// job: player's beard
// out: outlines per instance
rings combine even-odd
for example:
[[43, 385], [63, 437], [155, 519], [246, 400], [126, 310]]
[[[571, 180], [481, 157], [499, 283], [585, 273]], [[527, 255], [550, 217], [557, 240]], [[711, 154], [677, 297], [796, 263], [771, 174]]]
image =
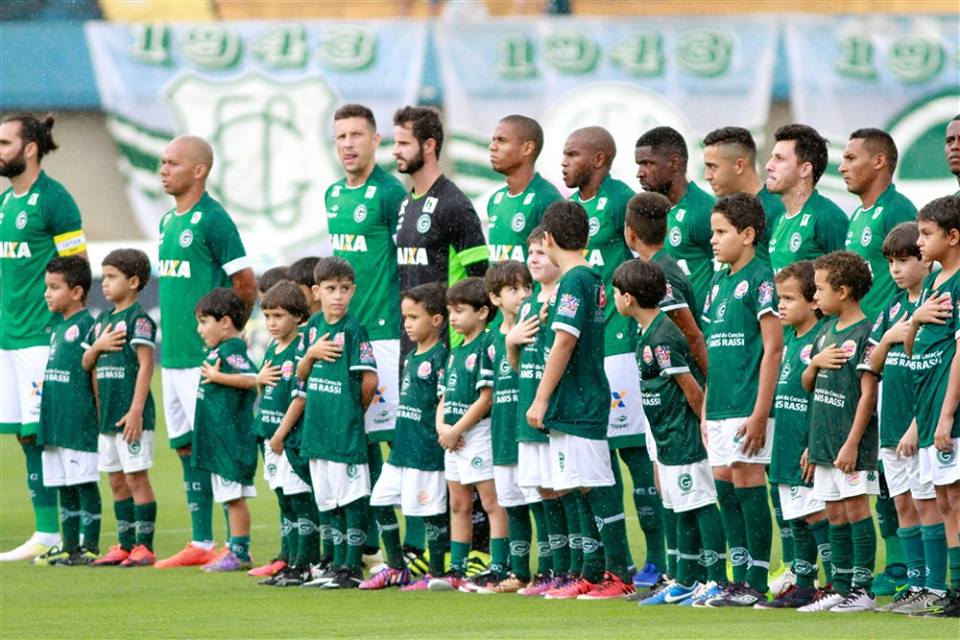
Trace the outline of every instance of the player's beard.
[[11, 178], [19, 176], [25, 171], [26, 167], [25, 158], [23, 148], [21, 152], [16, 156], [10, 160], [0, 164], [0, 176], [7, 178]]
[[407, 162], [404, 168], [398, 168], [398, 172], [405, 174], [413, 174], [420, 170], [424, 165], [424, 157], [422, 147], [418, 149], [417, 155], [414, 158]]

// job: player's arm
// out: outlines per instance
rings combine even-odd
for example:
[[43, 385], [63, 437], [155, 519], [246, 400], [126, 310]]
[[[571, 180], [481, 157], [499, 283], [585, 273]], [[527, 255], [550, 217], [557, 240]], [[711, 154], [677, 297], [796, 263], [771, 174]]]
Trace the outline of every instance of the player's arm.
[[764, 313], [759, 320], [763, 352], [760, 364], [757, 395], [752, 413], [740, 428], [744, 442], [742, 448], [747, 455], [752, 455], [764, 447], [766, 434], [766, 427], [778, 378], [779, 366], [783, 350], [783, 330], [779, 319], [774, 313]]
[[513, 370], [519, 372], [520, 366], [520, 353], [525, 345], [535, 342], [537, 333], [539, 332], [539, 315], [533, 314], [514, 325], [506, 335], [505, 340], [507, 351], [507, 358]]
[[115, 425], [123, 428], [122, 437], [125, 442], [135, 442], [141, 437], [143, 426], [143, 412], [150, 389], [154, 366], [153, 356], [155, 350], [150, 346], [142, 344], [136, 346], [136, 354], [139, 367], [135, 381], [133, 397], [128, 412]]
[[543, 419], [548, 404], [571, 358], [579, 337], [561, 329], [557, 329], [554, 338], [554, 343], [545, 364], [545, 368], [534, 399], [526, 414], [528, 425], [538, 429], [544, 429]]
[[[950, 365], [948, 382], [944, 397], [938, 422], [934, 434], [934, 446], [940, 451], [946, 452], [952, 451], [953, 445], [951, 435], [958, 403], [960, 403], [960, 350], [953, 355]], [[960, 338], [956, 341], [960, 345]]]
[[464, 414], [455, 424], [451, 426], [451, 430], [459, 436], [461, 436], [472, 428], [481, 420], [489, 414], [493, 403], [493, 390], [492, 386], [485, 386], [479, 389], [479, 394], [477, 398], [470, 406]]
[[361, 382], [361, 406], [364, 413], [365, 413], [372, 401], [376, 393], [379, 381], [376, 370], [363, 370]]
[[269, 442], [270, 449], [279, 456], [284, 451], [284, 441], [290, 432], [303, 415], [305, 407], [305, 398], [299, 394], [293, 398], [284, 415], [280, 424]]
[[231, 275], [232, 288], [244, 303], [245, 313], [245, 320], [249, 318], [253, 308], [257, 295], [257, 283], [255, 274], [251, 268], [245, 268]]
[[860, 377], [860, 388], [861, 392], [850, 431], [833, 464], [838, 469], [844, 473], [850, 473], [855, 471], [858, 447], [876, 408], [878, 384], [878, 378], [873, 372], [864, 370]]
[[[102, 333], [89, 343], [83, 343], [84, 351], [81, 362], [82, 367], [87, 371], [91, 371], [95, 368], [97, 360], [100, 355], [106, 352], [114, 352], [122, 349], [126, 340], [126, 332], [122, 330], [112, 330], [112, 325], [107, 325]], [[92, 339], [93, 333], [92, 328], [87, 340]]]
[[689, 308], [685, 306], [673, 309], [667, 312], [668, 317], [674, 322], [681, 331], [686, 339], [690, 349], [693, 360], [705, 377], [707, 373], [707, 350], [703, 333]]
[[704, 404], [704, 393], [696, 379], [690, 372], [675, 375], [674, 379], [683, 392], [688, 404], [697, 416], [701, 415], [701, 411]]
[[954, 312], [949, 294], [932, 293], [915, 311], [911, 319], [911, 325], [904, 341], [906, 354], [912, 357], [914, 344], [917, 333], [922, 324], [931, 324], [944, 325]]
[[809, 393], [814, 391], [817, 374], [821, 368], [832, 369], [838, 369], [847, 361], [847, 357], [843, 350], [839, 348], [834, 344], [832, 344], [817, 353], [812, 357], [810, 362], [802, 374], [801, 378], [802, 386]]

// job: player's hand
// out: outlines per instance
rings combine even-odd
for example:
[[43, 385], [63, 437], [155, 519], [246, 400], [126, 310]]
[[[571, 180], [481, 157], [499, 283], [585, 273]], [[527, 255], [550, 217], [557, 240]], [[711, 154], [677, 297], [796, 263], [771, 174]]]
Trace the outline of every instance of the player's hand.
[[832, 464], [842, 472], [848, 474], [856, 471], [857, 447], [846, 442], [840, 449], [836, 458]]
[[122, 349], [126, 339], [126, 330], [112, 330], [112, 324], [108, 324], [101, 335], [96, 339], [91, 347], [98, 352], [114, 352]]
[[808, 462], [808, 451], [805, 447], [801, 457], [800, 465], [802, 472], [802, 478], [805, 482], [812, 483], [814, 478], [815, 465]]
[[451, 452], [456, 450], [458, 445], [462, 439], [460, 433], [452, 427], [448, 425], [444, 425], [444, 429], [440, 430], [438, 441], [443, 448]]
[[839, 369], [846, 363], [849, 358], [845, 352], [834, 344], [832, 344], [821, 351], [811, 360], [810, 364], [820, 369]]
[[543, 421], [545, 414], [547, 403], [535, 398], [528, 410], [526, 414], [527, 423], [532, 427], [541, 430], [546, 430]]
[[307, 351], [307, 355], [317, 360], [328, 362], [334, 362], [341, 357], [343, 350], [341, 346], [328, 339], [330, 333], [326, 333], [314, 342]]
[[143, 428], [142, 411], [129, 410], [115, 425], [123, 428], [122, 439], [128, 443], [134, 442], [139, 440], [142, 434]]
[[269, 446], [272, 452], [277, 455], [281, 455], [284, 450], [284, 442], [283, 438], [279, 438], [279, 434], [275, 434], [269, 441]]
[[763, 449], [765, 442], [766, 418], [756, 418], [752, 416], [744, 420], [737, 432], [737, 440], [742, 439], [741, 451], [746, 455], [751, 457]]
[[897, 322], [884, 333], [882, 340], [888, 344], [899, 344], [904, 342], [911, 326], [911, 321], [905, 318]]
[[938, 421], [934, 436], [934, 445], [937, 450], [944, 452], [951, 452], [953, 449], [953, 439], [951, 433], [954, 420], [945, 420], [942, 416]]
[[916, 454], [918, 450], [918, 438], [916, 422], [913, 421], [898, 443], [896, 449], [899, 458], [907, 458]]
[[919, 307], [915, 310], [912, 321], [921, 324], [933, 324], [944, 325], [953, 312], [953, 304], [949, 293], [935, 295], [930, 297]]
[[277, 365], [264, 365], [262, 369], [259, 372], [257, 378], [257, 384], [260, 386], [274, 386], [279, 380], [281, 376], [281, 367]]
[[217, 360], [212, 364], [206, 361], [203, 362], [201, 368], [201, 384], [217, 383], [221, 381], [220, 360], [218, 357]]
[[506, 335], [505, 341], [508, 346], [519, 347], [535, 342], [539, 327], [540, 321], [538, 316], [533, 315], [526, 318], [521, 322], [515, 324]]

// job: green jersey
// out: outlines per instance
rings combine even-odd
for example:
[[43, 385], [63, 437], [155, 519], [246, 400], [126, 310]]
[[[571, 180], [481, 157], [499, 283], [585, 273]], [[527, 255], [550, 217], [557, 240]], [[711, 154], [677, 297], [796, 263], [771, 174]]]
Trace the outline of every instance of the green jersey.
[[161, 218], [158, 271], [159, 278], [160, 320], [163, 340], [161, 362], [164, 368], [191, 368], [199, 366], [205, 355], [204, 345], [196, 330], [194, 307], [200, 298], [214, 288], [231, 286], [230, 276], [250, 266], [237, 227], [222, 206], [205, 192], [200, 200], [187, 212], [181, 213], [171, 210]]
[[487, 349], [487, 338], [484, 332], [471, 341], [452, 348], [448, 357], [440, 390], [443, 396], [444, 406], [443, 420], [446, 425], [452, 426], [465, 415], [469, 408], [478, 398], [481, 389], [493, 386], [493, 372]]
[[[254, 429], [254, 405], [257, 395], [255, 389], [242, 389], [215, 383], [206, 383], [202, 378], [197, 392], [191, 455], [191, 463], [193, 467], [218, 475], [226, 480], [246, 485], [253, 485], [257, 464], [258, 441]], [[246, 343], [238, 337], [225, 340], [207, 353], [204, 361], [212, 365], [219, 360], [221, 373], [257, 377], [257, 370], [248, 352]]]
[[[267, 439], [272, 438], [283, 419], [292, 400], [299, 395], [299, 386], [296, 374], [296, 369], [300, 359], [301, 342], [304, 338], [301, 333], [281, 351], [276, 343], [273, 339], [268, 346], [261, 367], [272, 366], [280, 366], [280, 377], [274, 385], [265, 386], [259, 401], [255, 423], [255, 432], [260, 438]], [[290, 440], [287, 436], [285, 444]]]
[[699, 320], [699, 315], [696, 311], [699, 307], [690, 281], [677, 262], [665, 249], [662, 249], [654, 255], [651, 261], [661, 267], [666, 280], [666, 294], [657, 307], [666, 312], [687, 308], [691, 310], [695, 320]]
[[[939, 419], [947, 389], [952, 361], [956, 353], [956, 342], [960, 336], [960, 272], [953, 274], [938, 286], [934, 286], [939, 272], [928, 276], [924, 281], [920, 298], [917, 303], [918, 308], [928, 298], [936, 295], [949, 294], [953, 312], [943, 325], [924, 324], [919, 327], [915, 338], [911, 363], [914, 374], [914, 406], [918, 428], [919, 447], [933, 446], [934, 435]], [[960, 437], [960, 413], [957, 413], [951, 433], [952, 438]]]
[[[546, 332], [542, 326], [530, 344], [526, 344], [521, 348], [519, 356], [517, 420], [517, 442], [530, 442], [547, 443], [550, 439], [545, 431], [531, 427], [526, 420], [526, 414], [533, 401], [544, 370]], [[517, 320], [518, 324], [529, 317], [538, 316], [543, 305], [538, 299], [540, 293], [539, 288], [521, 305]]]
[[[117, 424], [131, 408], [140, 366], [136, 349], [144, 347], [154, 350], [156, 337], [156, 324], [138, 302], [129, 307], [119, 312], [113, 310], [102, 312], [85, 338], [82, 346], [87, 350], [110, 326], [112, 331], [126, 331], [125, 341], [121, 350], [103, 352], [98, 356], [95, 367], [99, 412], [99, 433], [110, 434], [124, 431]], [[152, 393], [149, 388], [142, 414], [142, 426], [144, 430], [153, 430], [155, 426], [155, 407]]]
[[557, 332], [564, 332], [578, 339], [562, 376], [549, 401], [544, 420], [546, 428], [588, 439], [606, 440], [610, 408], [610, 390], [604, 367], [604, 326], [607, 301], [605, 286], [596, 272], [585, 266], [576, 266], [564, 273], [548, 303], [548, 311], [545, 331], [546, 343], [544, 361], [549, 360], [549, 352], [555, 341]]
[[549, 204], [563, 198], [554, 185], [542, 177], [539, 173], [535, 173], [527, 187], [519, 194], [511, 194], [508, 186], [504, 186], [490, 197], [487, 204], [487, 212], [489, 228], [488, 239], [491, 262], [514, 260], [526, 263], [527, 255], [527, 239], [531, 231], [540, 224], [543, 213]]
[[[809, 414], [808, 461], [822, 466], [832, 466], [852, 427], [855, 415], [861, 396], [861, 375], [873, 375], [869, 359], [874, 347], [870, 341], [871, 323], [865, 318], [843, 329], [837, 329], [837, 319], [833, 317], [826, 320], [814, 343], [811, 358], [815, 357], [824, 348], [835, 345], [843, 350], [849, 359], [838, 369], [818, 369]], [[877, 469], [878, 449], [878, 432], [875, 408], [858, 446], [855, 470], [873, 471]]]
[[491, 432], [493, 447], [493, 464], [498, 465], [515, 465], [518, 461], [518, 446], [517, 433], [519, 394], [519, 380], [508, 359], [505, 335], [499, 327], [488, 332], [488, 356], [493, 368], [493, 405], [491, 411]]
[[[883, 369], [883, 382], [878, 409], [881, 447], [895, 448], [909, 427], [915, 416], [913, 403], [905, 400], [912, 397], [914, 390], [914, 378], [910, 357], [906, 354], [903, 343], [892, 344], [886, 356]], [[911, 302], [906, 291], [901, 289], [877, 318], [871, 333], [871, 343], [877, 346], [887, 330], [897, 323], [912, 316], [917, 306], [916, 301]]]
[[799, 337], [793, 327], [786, 328], [784, 334], [784, 350], [774, 400], [775, 431], [773, 437], [770, 468], [768, 474], [770, 483], [791, 486], [804, 486], [800, 461], [808, 440], [808, 411], [811, 394], [802, 387], [802, 374], [810, 362], [814, 343], [822, 327], [822, 320]]
[[708, 387], [705, 416], [710, 420], [746, 417], [753, 412], [759, 386], [760, 365], [763, 354], [760, 320], [765, 313], [778, 317], [778, 304], [771, 267], [756, 256], [736, 273], [731, 273], [728, 265], [715, 275], [710, 292], [704, 304], [703, 319], [708, 359]]
[[396, 248], [393, 237], [396, 232], [400, 204], [407, 196], [402, 182], [376, 165], [365, 183], [356, 187], [349, 187], [344, 178], [328, 188], [325, 195], [328, 228], [334, 255], [345, 259], [355, 268], [357, 285], [353, 306], [361, 323], [368, 329], [371, 340], [398, 339], [400, 331], [399, 296], [399, 283]]
[[[589, 265], [595, 269], [600, 276], [604, 285], [606, 299], [613, 300], [612, 279], [613, 273], [620, 264], [634, 257], [624, 239], [625, 214], [627, 205], [634, 192], [628, 185], [607, 175], [596, 194], [588, 200], [583, 200], [579, 192], [574, 193], [570, 199], [582, 205], [586, 211], [589, 221], [589, 240], [585, 256]], [[636, 332], [636, 323], [631, 319], [620, 315], [612, 304], [605, 309], [605, 327], [604, 355], [614, 355], [633, 352]]]
[[812, 260], [827, 253], [844, 248], [849, 221], [846, 215], [835, 203], [823, 196], [815, 189], [800, 211], [793, 215], [785, 213], [779, 217], [772, 230], [769, 242], [770, 263], [775, 274], [791, 263], [801, 260]]
[[438, 442], [436, 427], [436, 412], [441, 384], [444, 378], [444, 367], [447, 357], [447, 350], [444, 342], [440, 341], [421, 355], [412, 350], [405, 359], [401, 381], [394, 438], [388, 460], [391, 465], [430, 471], [444, 471], [444, 451]]
[[689, 182], [687, 190], [683, 196], [669, 211], [667, 219], [667, 250], [676, 260], [690, 280], [694, 291], [696, 303], [694, 314], [695, 318], [703, 306], [714, 271], [713, 251], [710, 242], [712, 234], [710, 219], [715, 199], [693, 182]]
[[342, 347], [342, 354], [334, 363], [317, 359], [314, 363], [305, 384], [306, 401], [301, 438], [301, 453], [304, 457], [321, 459], [349, 464], [366, 464], [368, 459], [363, 410], [361, 403], [361, 387], [364, 372], [376, 372], [376, 362], [367, 331], [353, 314], [349, 313], [335, 323], [328, 323], [321, 312], [312, 316], [307, 325], [307, 340], [303, 342], [301, 357], [322, 336], [329, 334], [328, 339]]
[[682, 389], [674, 377], [691, 373], [692, 357], [687, 342], [679, 328], [661, 311], [640, 336], [636, 354], [641, 380], [643, 409], [657, 447], [658, 462], [665, 465], [679, 465], [692, 464], [706, 459], [707, 455], [701, 439], [699, 416], [690, 406]]
[[62, 447], [81, 451], [96, 452], [98, 448], [98, 419], [91, 374], [82, 368], [83, 337], [87, 335], [94, 323], [94, 319], [87, 309], [83, 309], [58, 324], [51, 334], [49, 340], [50, 349], [42, 387], [40, 415], [37, 443], [41, 445]]
[[781, 198], [777, 195], [770, 192], [765, 185], [764, 185], [756, 195], [761, 202], [765, 213], [765, 220], [764, 229], [757, 247], [757, 255], [766, 262], [770, 263], [770, 258], [769, 245], [773, 230], [781, 216], [787, 212]]
[[880, 313], [886, 303], [897, 294], [898, 289], [890, 274], [886, 257], [882, 254], [882, 245], [888, 233], [899, 223], [916, 220], [916, 208], [906, 197], [897, 191], [894, 185], [890, 184], [868, 210], [859, 205], [851, 217], [846, 237], [846, 249], [860, 255], [869, 265], [873, 280], [871, 288], [861, 301], [861, 307], [865, 315], [872, 320]]
[[50, 340], [50, 328], [53, 318], [44, 301], [45, 281], [45, 267], [53, 257], [72, 255], [87, 250], [79, 209], [63, 185], [41, 172], [25, 194], [16, 195], [10, 187], [0, 195], [0, 308], [0, 349], [9, 350], [47, 345]]

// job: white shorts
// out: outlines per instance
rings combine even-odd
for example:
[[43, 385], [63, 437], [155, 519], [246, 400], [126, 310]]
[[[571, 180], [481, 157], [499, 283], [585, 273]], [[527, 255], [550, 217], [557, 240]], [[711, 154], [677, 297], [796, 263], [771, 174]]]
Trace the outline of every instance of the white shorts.
[[812, 498], [826, 502], [832, 502], [863, 495], [879, 495], [879, 475], [877, 471], [857, 471], [847, 474], [832, 466], [816, 464]]
[[252, 485], [243, 485], [238, 482], [225, 479], [217, 474], [211, 472], [211, 481], [214, 501], [218, 503], [227, 503], [242, 498], [252, 498], [257, 496], [256, 488]]
[[133, 473], [150, 469], [153, 465], [153, 455], [155, 436], [154, 430], [144, 430], [137, 441], [128, 443], [123, 438], [122, 433], [110, 434], [99, 434], [98, 439], [98, 469], [102, 472], [112, 473], [116, 472]]
[[889, 496], [894, 497], [905, 493], [909, 491], [913, 499], [921, 500], [934, 499], [936, 495], [933, 483], [929, 480], [925, 482], [920, 480], [920, 452], [910, 457], [900, 457], [894, 448], [880, 448], [880, 459], [882, 463]]
[[549, 442], [518, 442], [518, 449], [517, 480], [519, 486], [523, 488], [552, 488], [550, 448]]
[[492, 480], [494, 476], [492, 460], [492, 441], [489, 418], [485, 418], [476, 424], [463, 435], [464, 445], [460, 450], [453, 452], [445, 451], [444, 464], [444, 472], [446, 480], [466, 485], [470, 485], [483, 481]]
[[99, 473], [97, 469], [98, 452], [80, 451], [63, 447], [47, 445], [43, 447], [41, 456], [44, 486], [49, 487], [74, 486], [99, 481]]
[[[195, 368], [181, 369], [163, 368], [161, 373], [164, 414], [168, 438], [172, 443], [192, 433], [193, 427], [197, 394], [200, 378], [200, 367]], [[185, 446], [190, 443], [185, 443], [180, 446]]]
[[613, 486], [615, 482], [611, 464], [611, 457], [607, 439], [595, 440], [555, 431], [551, 431], [549, 435], [552, 489], [562, 491], [584, 487]]
[[657, 447], [656, 442], [652, 433], [652, 429], [647, 429], [645, 435], [645, 439], [648, 456], [653, 463], [657, 463]]
[[312, 457], [309, 462], [315, 500], [320, 511], [325, 512], [344, 506], [371, 494], [369, 467], [366, 463], [358, 464], [351, 464], [332, 461]]
[[522, 487], [518, 484], [518, 465], [494, 465], [494, 480], [498, 504], [505, 508], [533, 504], [541, 501], [540, 495], [536, 488]]
[[632, 352], [604, 357], [604, 369], [610, 387], [611, 401], [607, 434], [608, 438], [640, 435], [647, 431], [647, 420], [643, 410], [640, 385], [640, 380], [636, 358]]
[[738, 438], [737, 433], [746, 418], [732, 418], [720, 420], [706, 420], [708, 440], [707, 445], [708, 460], [711, 466], [729, 466], [737, 463], [770, 464], [774, 429], [774, 420], [768, 418], [766, 428], [766, 435], [764, 447], [752, 456], [745, 455], [742, 450], [742, 438]]
[[680, 465], [667, 465], [658, 463], [661, 496], [664, 507], [680, 513], [700, 508], [717, 502], [716, 488], [711, 467], [707, 460], [702, 460], [695, 463]]
[[21, 435], [35, 435], [39, 424], [41, 393], [43, 379], [49, 352], [49, 346], [37, 346], [22, 349], [10, 350], [0, 349], [0, 423], [0, 433], [9, 433]]
[[960, 438], [953, 438], [953, 447], [951, 452], [941, 452], [933, 445], [922, 448], [918, 451], [920, 474], [921, 481], [930, 482], [936, 486], [948, 485], [960, 482], [960, 464], [957, 459], [960, 455]]
[[399, 374], [400, 342], [398, 338], [393, 340], [380, 340], [371, 342], [377, 366], [378, 382], [378, 389], [365, 414], [365, 432], [369, 434], [379, 431], [389, 431], [395, 428], [396, 416], [399, 394]]
[[802, 485], [792, 486], [778, 483], [778, 491], [781, 507], [781, 513], [784, 521], [790, 521], [808, 516], [824, 510], [825, 506], [824, 501], [814, 497], [814, 488]]
[[371, 506], [379, 507], [386, 506], [400, 506], [403, 515], [420, 517], [444, 514], [447, 512], [447, 489], [443, 471], [426, 471], [408, 467], [399, 467], [385, 463], [371, 494], [370, 501]]
[[263, 453], [263, 478], [272, 492], [278, 489], [282, 489], [284, 477], [289, 466], [285, 456], [276, 454], [269, 446], [266, 441], [262, 441]]
[[285, 451], [279, 456], [280, 462], [279, 466], [280, 486], [284, 495], [288, 496], [309, 493], [312, 491], [311, 486], [300, 477], [295, 471], [290, 463]]

